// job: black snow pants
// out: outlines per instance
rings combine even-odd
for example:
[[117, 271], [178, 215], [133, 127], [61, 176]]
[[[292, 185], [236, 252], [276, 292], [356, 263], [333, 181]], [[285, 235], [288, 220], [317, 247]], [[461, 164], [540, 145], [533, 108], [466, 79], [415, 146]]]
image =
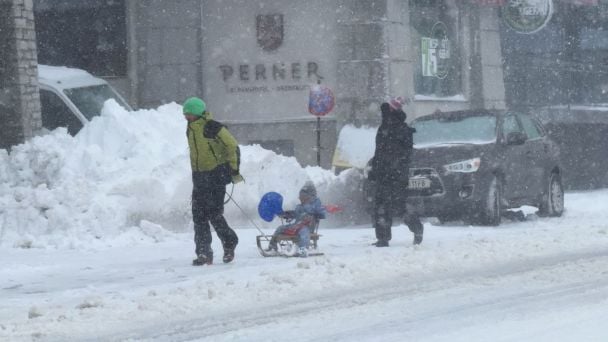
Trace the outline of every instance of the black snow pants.
[[224, 211], [224, 197], [226, 190], [226, 185], [220, 184], [208, 184], [193, 177], [192, 211], [195, 235], [194, 233], [195, 251], [196, 255], [205, 254], [210, 253], [212, 238], [210, 224], [213, 226], [221, 242], [224, 249], [234, 249], [238, 243], [238, 237], [233, 229], [230, 228], [223, 215]]
[[423, 230], [423, 226], [418, 216], [414, 214], [407, 213], [406, 208], [406, 203], [407, 195], [405, 186], [400, 182], [377, 182], [374, 199], [373, 224], [375, 229], [376, 237], [379, 241], [390, 241], [392, 237], [392, 223], [394, 216], [398, 216], [403, 217], [404, 222], [412, 233], [417, 234], [422, 234]]

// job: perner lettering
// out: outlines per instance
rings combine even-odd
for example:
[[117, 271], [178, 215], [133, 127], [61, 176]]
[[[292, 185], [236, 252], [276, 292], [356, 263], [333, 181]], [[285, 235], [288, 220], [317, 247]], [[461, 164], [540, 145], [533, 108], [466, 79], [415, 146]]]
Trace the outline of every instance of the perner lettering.
[[[235, 80], [246, 82], [253, 81], [264, 81], [271, 79], [275, 81], [286, 80], [288, 74], [292, 80], [298, 81], [302, 79], [302, 75], [303, 63], [295, 62], [290, 64], [289, 69], [289, 73], [287, 73], [287, 66], [283, 63], [278, 63], [272, 64], [271, 69], [266, 67], [264, 64], [254, 64], [256, 65], [242, 64], [238, 65], [238, 75], [235, 75], [234, 68], [232, 65], [220, 65], [219, 68], [224, 82]], [[306, 74], [308, 79], [319, 80], [324, 79], [319, 73], [319, 68], [317, 62], [306, 62]]]

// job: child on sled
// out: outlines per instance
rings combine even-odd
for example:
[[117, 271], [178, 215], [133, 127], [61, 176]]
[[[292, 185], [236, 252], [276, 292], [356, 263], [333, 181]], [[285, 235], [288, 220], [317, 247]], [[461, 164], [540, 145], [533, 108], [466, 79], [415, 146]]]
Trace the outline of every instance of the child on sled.
[[297, 256], [304, 257], [308, 256], [308, 249], [310, 241], [310, 235], [318, 219], [324, 219], [327, 213], [325, 208], [317, 196], [317, 192], [313, 183], [309, 181], [300, 189], [299, 196], [300, 204], [297, 205], [294, 210], [285, 211], [277, 215], [287, 220], [287, 224], [279, 226], [275, 231], [270, 241], [267, 251], [277, 253], [277, 237], [280, 235], [298, 235], [298, 252]]

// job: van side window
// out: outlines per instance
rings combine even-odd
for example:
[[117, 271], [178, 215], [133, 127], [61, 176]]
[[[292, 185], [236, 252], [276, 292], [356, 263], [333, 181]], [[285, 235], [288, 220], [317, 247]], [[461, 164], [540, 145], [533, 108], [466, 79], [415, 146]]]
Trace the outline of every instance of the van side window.
[[42, 118], [42, 126], [50, 130], [53, 130], [59, 127], [67, 127], [69, 134], [74, 136], [83, 126], [79, 119], [55, 93], [46, 90], [40, 89], [41, 112]]

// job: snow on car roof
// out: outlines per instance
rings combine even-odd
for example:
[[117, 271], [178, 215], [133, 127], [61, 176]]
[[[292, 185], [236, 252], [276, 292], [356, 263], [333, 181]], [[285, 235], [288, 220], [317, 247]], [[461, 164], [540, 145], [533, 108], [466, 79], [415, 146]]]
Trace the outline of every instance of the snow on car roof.
[[38, 78], [40, 83], [46, 85], [64, 89], [97, 85], [106, 84], [105, 81], [92, 75], [85, 70], [74, 68], [70, 68], [63, 66], [58, 66], [38, 65]]

